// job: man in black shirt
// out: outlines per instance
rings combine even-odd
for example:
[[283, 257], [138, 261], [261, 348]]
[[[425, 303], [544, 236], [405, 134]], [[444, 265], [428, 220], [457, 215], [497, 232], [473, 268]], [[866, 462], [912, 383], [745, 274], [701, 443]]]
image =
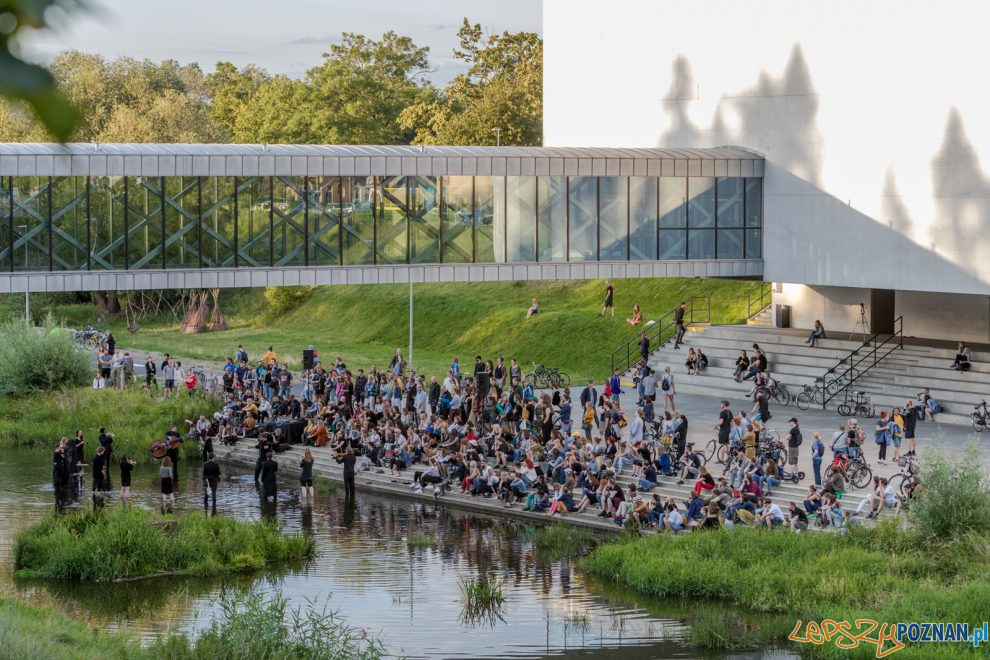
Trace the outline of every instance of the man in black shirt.
[[674, 316], [674, 322], [676, 331], [674, 348], [678, 349], [683, 340], [686, 329], [684, 323], [684, 317], [686, 309], [686, 302], [682, 301], [675, 311]]
[[210, 502], [210, 495], [212, 495], [212, 506], [215, 513], [216, 507], [216, 494], [219, 480], [221, 473], [219, 465], [215, 460], [213, 454], [209, 452], [207, 460], [203, 466], [204, 502], [204, 507], [208, 507]]
[[335, 460], [339, 463], [343, 463], [343, 477], [345, 488], [345, 499], [353, 499], [355, 495], [355, 470], [356, 458], [351, 447], [348, 447], [343, 455], [338, 455]]
[[796, 474], [797, 471], [798, 459], [800, 450], [799, 449], [803, 441], [802, 435], [799, 426], [798, 420], [792, 417], [789, 421], [791, 426], [788, 435], [788, 455], [787, 459], [788, 469]]
[[719, 420], [716, 428], [718, 432], [718, 440], [719, 444], [728, 444], [733, 421], [733, 416], [730, 407], [730, 402], [724, 399], [721, 403], [721, 409], [719, 415]]
[[94, 496], [107, 490], [107, 484], [108, 466], [105, 448], [101, 446], [97, 450], [92, 461], [93, 478], [92, 489]]
[[914, 401], [908, 400], [904, 408], [901, 413], [904, 425], [903, 431], [905, 440], [907, 441], [907, 451], [906, 456], [915, 456], [916, 444], [916, 440], [915, 436], [916, 430], [916, 425], [919, 418], [919, 410], [914, 405]]
[[603, 307], [599, 316], [604, 317], [606, 311], [610, 310], [613, 319], [615, 314], [614, 301], [614, 289], [609, 279], [604, 282], [606, 286], [605, 297], [603, 303]]
[[760, 388], [756, 394], [756, 401], [751, 412], [759, 411], [760, 420], [764, 425], [768, 423], [772, 416], [769, 407], [769, 392], [764, 388]]
[[641, 357], [644, 363], [647, 363], [649, 359], [650, 349], [650, 340], [647, 333], [643, 333], [642, 337], [640, 341], [639, 346]]

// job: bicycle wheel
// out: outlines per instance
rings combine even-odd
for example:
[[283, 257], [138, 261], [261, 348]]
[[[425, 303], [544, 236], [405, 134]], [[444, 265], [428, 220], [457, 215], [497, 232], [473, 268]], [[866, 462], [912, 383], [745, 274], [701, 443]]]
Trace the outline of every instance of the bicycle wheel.
[[706, 460], [711, 459], [715, 454], [717, 450], [717, 442], [714, 438], [707, 443], [704, 451], [699, 453], [705, 456]]
[[866, 402], [862, 408], [864, 413], [868, 418], [872, 418], [876, 417], [876, 410], [874, 404], [871, 402]]
[[986, 427], [986, 423], [981, 413], [977, 412], [973, 412], [971, 416], [972, 420], [972, 424], [975, 431], [982, 433], [985, 427]]
[[558, 387], [563, 388], [569, 387], [570, 383], [569, 377], [566, 373], [562, 372], [558, 372], [557, 377], [558, 383]]
[[852, 407], [846, 402], [842, 402], [837, 407], [837, 411], [840, 416], [846, 417], [850, 417], [852, 414]]
[[889, 478], [888, 483], [895, 491], [903, 495], [903, 484], [905, 479], [905, 475], [901, 473], [896, 474]]
[[789, 392], [782, 386], [780, 386], [774, 391], [773, 396], [774, 400], [781, 406], [787, 406], [790, 402], [791, 398]]
[[778, 464], [782, 466], [787, 464], [787, 449], [783, 447], [779, 450], [778, 459]]
[[779, 442], [780, 438], [779, 434], [776, 430], [768, 429], [763, 432], [763, 437], [767, 440], [765, 441], [774, 443]]
[[822, 478], [824, 483], [828, 483], [832, 477], [833, 471], [833, 466], [831, 463], [826, 469], [824, 473]]
[[813, 400], [810, 394], [806, 391], [798, 394], [796, 400], [796, 404], [799, 409], [803, 411], [809, 408]]
[[717, 448], [716, 453], [716, 461], [720, 464], [726, 465], [728, 463], [729, 451], [729, 444], [722, 444]]
[[854, 486], [861, 489], [866, 487], [872, 482], [872, 471], [868, 466], [862, 465], [857, 468], [851, 475], [850, 480]]

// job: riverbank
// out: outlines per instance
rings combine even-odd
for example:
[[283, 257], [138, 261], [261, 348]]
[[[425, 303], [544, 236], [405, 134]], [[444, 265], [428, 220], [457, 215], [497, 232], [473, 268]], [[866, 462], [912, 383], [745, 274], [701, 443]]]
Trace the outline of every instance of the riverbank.
[[[583, 564], [593, 574], [656, 599], [680, 598], [737, 608], [745, 615], [759, 615], [759, 622], [736, 631], [732, 618], [700, 619], [692, 629], [692, 641], [714, 649], [750, 648], [757, 644], [785, 643], [797, 621], [852, 621], [863, 619], [890, 623], [923, 621], [962, 622], [981, 626], [990, 608], [990, 535], [972, 533], [952, 540], [923, 538], [891, 521], [873, 528], [850, 527], [845, 534], [796, 534], [788, 530], [733, 529], [678, 535], [652, 535], [634, 541], [597, 546]], [[986, 653], [965, 644], [909, 644], [896, 654], [898, 658], [981, 657]], [[814, 647], [815, 654], [831, 658], [849, 657], [849, 653], [832, 643]], [[874, 647], [860, 651], [873, 657]]]
[[[81, 429], [86, 439], [85, 456], [90, 460], [98, 444], [98, 429], [103, 426], [115, 434], [114, 453], [117, 458], [125, 453], [138, 462], [150, 460], [149, 448], [152, 441], [161, 439], [172, 424], [178, 424], [183, 435], [187, 432], [186, 419], [196, 420], [200, 414], [210, 415], [221, 406], [219, 402], [198, 396], [191, 398], [182, 394], [169, 400], [143, 394], [138, 388], [125, 391], [79, 387], [52, 392], [38, 393], [16, 398], [0, 397], [0, 448], [36, 446], [52, 450], [62, 436], [73, 437], [75, 430]], [[183, 443], [182, 453], [191, 456], [197, 453], [196, 443]]]
[[245, 522], [225, 517], [205, 517], [199, 513], [163, 516], [138, 508], [107, 508], [74, 511], [66, 514], [51, 513], [17, 535], [14, 548], [14, 564], [16, 577], [104, 582], [177, 575], [206, 576], [258, 570], [270, 562], [311, 557], [315, 551], [314, 543], [301, 535], [284, 533], [275, 523], [264, 521]]

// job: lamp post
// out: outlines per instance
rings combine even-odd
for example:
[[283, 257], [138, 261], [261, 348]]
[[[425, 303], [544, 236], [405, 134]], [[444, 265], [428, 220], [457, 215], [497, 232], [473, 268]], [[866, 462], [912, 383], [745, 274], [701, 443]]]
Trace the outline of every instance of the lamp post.
[[500, 136], [501, 128], [497, 127], [492, 129], [492, 132], [494, 132], [496, 136], [496, 146], [500, 146]]
[[413, 303], [413, 281], [410, 274], [409, 287], [409, 342], [408, 355], [409, 369], [413, 370], [413, 330], [414, 326]]

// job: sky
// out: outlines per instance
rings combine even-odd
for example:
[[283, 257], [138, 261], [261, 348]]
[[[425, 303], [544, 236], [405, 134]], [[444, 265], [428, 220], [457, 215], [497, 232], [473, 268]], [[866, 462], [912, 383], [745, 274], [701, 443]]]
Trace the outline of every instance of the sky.
[[56, 30], [34, 33], [22, 42], [24, 57], [44, 63], [63, 50], [74, 49], [111, 58], [123, 56], [157, 61], [172, 58], [184, 63], [197, 62], [209, 72], [217, 61], [229, 61], [239, 66], [254, 63], [272, 72], [301, 77], [307, 69], [320, 63], [331, 42], [339, 40], [341, 32], [353, 32], [376, 38], [390, 29], [410, 38], [419, 46], [428, 46], [434, 68], [431, 79], [440, 85], [465, 68], [450, 53], [457, 43], [456, 32], [465, 16], [490, 32], [542, 31], [542, 2], [538, 0], [381, 0], [365, 2], [350, 0], [283, 0], [276, 2], [251, 0], [89, 0], [89, 12], [75, 12]]

